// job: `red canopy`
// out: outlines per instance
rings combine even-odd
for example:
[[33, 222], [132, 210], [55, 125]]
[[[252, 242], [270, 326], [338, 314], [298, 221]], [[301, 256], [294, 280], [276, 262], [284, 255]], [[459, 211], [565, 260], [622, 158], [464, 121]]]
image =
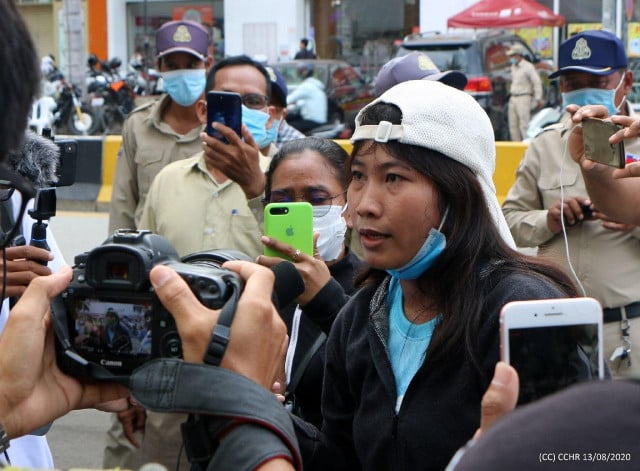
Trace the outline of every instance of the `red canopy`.
[[517, 28], [547, 26], [561, 26], [565, 24], [564, 16], [554, 14], [552, 10], [532, 0], [481, 0], [448, 19], [447, 26], [451, 28]]

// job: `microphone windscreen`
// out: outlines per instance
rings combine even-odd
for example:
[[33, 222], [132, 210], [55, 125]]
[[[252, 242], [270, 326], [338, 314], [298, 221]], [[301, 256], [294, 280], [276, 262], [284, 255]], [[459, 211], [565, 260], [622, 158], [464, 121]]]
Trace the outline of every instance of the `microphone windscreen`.
[[275, 279], [273, 291], [273, 302], [277, 309], [287, 305], [301, 294], [303, 293], [305, 288], [304, 281], [292, 262], [283, 261], [271, 267], [275, 275]]
[[56, 143], [45, 137], [30, 131], [27, 131], [22, 147], [17, 151], [9, 153], [8, 160], [10, 167], [33, 184], [38, 188], [48, 187], [57, 180], [56, 171], [60, 157], [60, 151]]

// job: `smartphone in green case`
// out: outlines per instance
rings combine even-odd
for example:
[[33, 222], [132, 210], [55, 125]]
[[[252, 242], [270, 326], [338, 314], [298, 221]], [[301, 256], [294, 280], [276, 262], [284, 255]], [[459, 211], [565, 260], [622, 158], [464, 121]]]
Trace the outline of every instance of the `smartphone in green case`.
[[[266, 236], [287, 244], [309, 255], [313, 255], [313, 212], [311, 204], [307, 202], [279, 202], [277, 203], [269, 203], [264, 210], [264, 230]], [[291, 256], [281, 253], [269, 247], [265, 246], [264, 253], [267, 256], [282, 257], [292, 262]]]

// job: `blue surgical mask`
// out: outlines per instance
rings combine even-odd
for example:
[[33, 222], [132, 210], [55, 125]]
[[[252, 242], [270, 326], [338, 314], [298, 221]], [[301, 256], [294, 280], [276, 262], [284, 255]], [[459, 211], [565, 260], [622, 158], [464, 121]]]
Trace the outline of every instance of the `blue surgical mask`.
[[[242, 121], [246, 126], [260, 149], [265, 147], [275, 140], [275, 137], [271, 136], [266, 128], [266, 124], [269, 118], [268, 114], [262, 111], [249, 108], [242, 104]], [[276, 128], [276, 135], [277, 133], [277, 126]]]
[[518, 61], [517, 59], [512, 57], [512, 58], [509, 59], [510, 64], [515, 65], [519, 62]]
[[386, 271], [392, 276], [403, 280], [416, 279], [419, 277], [431, 267], [444, 250], [446, 246], [446, 238], [440, 231], [448, 213], [448, 207], [442, 218], [441, 224], [437, 229], [431, 228], [428, 236], [414, 257], [402, 267], [395, 269], [387, 269]]
[[609, 116], [616, 115], [627, 98], [625, 97], [617, 107], [615, 104], [615, 96], [619, 88], [622, 84], [625, 76], [623, 75], [620, 82], [615, 89], [584, 88], [568, 92], [562, 94], [563, 106], [574, 104], [579, 106], [594, 105], [602, 105], [607, 108]]
[[205, 69], [182, 69], [180, 70], [162, 72], [163, 84], [164, 89], [175, 102], [180, 105], [185, 107], [193, 105], [197, 101], [204, 91], [206, 83], [206, 73]]
[[271, 127], [267, 130], [267, 136], [269, 140], [270, 143], [278, 141], [277, 140], [277, 136], [280, 125], [281, 120], [274, 120]]

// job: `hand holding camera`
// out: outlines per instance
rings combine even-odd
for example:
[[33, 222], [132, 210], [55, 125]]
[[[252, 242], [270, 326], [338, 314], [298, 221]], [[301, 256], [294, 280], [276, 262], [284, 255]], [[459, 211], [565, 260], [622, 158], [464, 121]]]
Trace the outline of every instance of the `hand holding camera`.
[[[0, 418], [9, 438], [25, 434], [73, 409], [87, 408], [128, 396], [129, 392], [126, 387], [114, 383], [80, 380], [62, 373], [56, 363], [56, 352], [50, 326], [61, 319], [51, 319], [50, 303], [69, 289], [71, 278], [82, 274], [66, 266], [55, 274], [34, 279], [12, 311], [0, 344], [0, 365], [5, 383], [5, 401], [0, 401]], [[239, 301], [228, 346], [221, 366], [242, 374], [268, 388], [286, 342], [286, 329], [272, 304], [273, 271], [250, 262], [235, 261], [224, 264], [230, 276], [247, 283]], [[157, 265], [149, 273], [149, 279], [155, 294], [167, 311], [172, 313], [180, 335], [185, 361], [201, 363], [219, 312], [204, 307], [185, 279], [169, 266]], [[33, 368], [23, 368], [24, 364], [39, 365]]]
[[[252, 263], [229, 262], [222, 267], [224, 261], [243, 259], [246, 255], [232, 251], [218, 251], [190, 254], [181, 260], [166, 239], [149, 231], [118, 231], [102, 245], [76, 257], [72, 280], [64, 291], [52, 303], [54, 325], [57, 336], [58, 365], [62, 371], [75, 377], [119, 382], [126, 385], [135, 369], [156, 358], [179, 358], [198, 363], [217, 354], [223, 365], [270, 388], [273, 379], [269, 356], [253, 358], [253, 347], [259, 347], [266, 331], [271, 333], [279, 351], [285, 348], [285, 328], [273, 306], [274, 272], [281, 281], [275, 285], [276, 301], [288, 302], [300, 294], [304, 286], [295, 268], [267, 270]], [[229, 345], [231, 320], [243, 342]], [[243, 287], [242, 279], [252, 280], [250, 295], [240, 297]], [[247, 309], [250, 315], [235, 319], [236, 309]], [[252, 361], [238, 361], [248, 356], [252, 356]]]
[[556, 234], [562, 231], [562, 219], [563, 217], [565, 226], [572, 226], [581, 222], [595, 219], [594, 210], [589, 200], [584, 197], [566, 197], [563, 201], [559, 200], [547, 211], [547, 224], [550, 231]]

